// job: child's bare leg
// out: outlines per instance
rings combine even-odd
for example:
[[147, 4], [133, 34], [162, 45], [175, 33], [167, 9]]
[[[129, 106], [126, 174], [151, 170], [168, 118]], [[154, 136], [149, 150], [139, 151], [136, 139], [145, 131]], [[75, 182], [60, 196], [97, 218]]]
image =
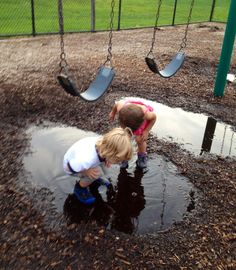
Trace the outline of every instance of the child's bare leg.
[[136, 140], [138, 147], [138, 153], [146, 153], [147, 145], [146, 141], [143, 141], [141, 136], [136, 136]]
[[146, 141], [144, 142], [143, 142], [139, 144], [138, 145], [138, 153], [146, 153], [147, 145]]
[[136, 165], [142, 169], [147, 167], [147, 151], [146, 153], [147, 147], [147, 142], [142, 140], [142, 137], [137, 135], [136, 140], [138, 147], [138, 159], [136, 163], [138, 164]]

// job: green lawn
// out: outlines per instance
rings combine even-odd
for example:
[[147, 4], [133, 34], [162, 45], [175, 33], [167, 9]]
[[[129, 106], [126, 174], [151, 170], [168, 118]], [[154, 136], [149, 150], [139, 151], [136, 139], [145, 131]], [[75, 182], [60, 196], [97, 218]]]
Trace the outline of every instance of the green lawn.
[[[0, 35], [31, 34], [32, 30], [31, 5], [31, 0], [0, 0]], [[153, 26], [155, 19], [157, 0], [122, 0], [121, 19], [120, 25], [122, 29], [128, 28], [145, 27]], [[64, 10], [64, 24], [65, 31], [89, 31], [91, 27], [90, 0], [63, 0]], [[47, 33], [58, 32], [57, 0], [34, 0], [35, 16], [35, 27], [37, 33]], [[109, 23], [111, 0], [96, 0], [96, 30], [107, 30], [109, 27]], [[195, 22], [208, 21], [211, 10], [212, 0], [195, 0], [191, 22]], [[163, 0], [159, 20], [159, 25], [168, 25], [172, 24], [174, 5], [175, 0]], [[226, 21], [230, 0], [216, 0], [216, 4], [213, 19], [215, 21]], [[189, 12], [190, 0], [178, 0], [175, 22], [176, 24], [185, 23]], [[117, 29], [118, 23], [118, 6], [119, 0], [115, 0], [114, 28]]]

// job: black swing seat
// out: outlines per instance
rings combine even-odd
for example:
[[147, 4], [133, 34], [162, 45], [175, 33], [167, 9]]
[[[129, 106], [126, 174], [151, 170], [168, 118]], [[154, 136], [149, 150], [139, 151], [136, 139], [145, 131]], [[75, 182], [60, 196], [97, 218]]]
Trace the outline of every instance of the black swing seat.
[[90, 102], [98, 100], [108, 89], [115, 75], [115, 73], [113, 69], [109, 67], [103, 66], [101, 66], [97, 74], [95, 79], [93, 80], [88, 89], [81, 93], [78, 89], [75, 82], [74, 83], [73, 79], [68, 76], [64, 74], [61, 74], [57, 77], [60, 84], [66, 92], [73, 96], [78, 96], [85, 100]]
[[169, 64], [162, 70], [159, 70], [153, 58], [146, 57], [145, 59], [146, 63], [151, 71], [155, 73], [160, 75], [161, 77], [168, 78], [174, 75], [181, 67], [185, 59], [185, 54], [182, 52], [178, 52], [173, 58]]

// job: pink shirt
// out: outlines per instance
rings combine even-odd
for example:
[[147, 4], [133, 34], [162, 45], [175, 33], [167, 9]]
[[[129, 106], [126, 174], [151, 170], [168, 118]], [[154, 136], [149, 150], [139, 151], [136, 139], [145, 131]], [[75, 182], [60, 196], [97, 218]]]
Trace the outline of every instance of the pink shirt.
[[[140, 101], [127, 100], [124, 105], [125, 106], [127, 104], [134, 104], [141, 105], [146, 107], [145, 113], [148, 112], [153, 112], [154, 109], [149, 105], [147, 105], [143, 103]], [[142, 135], [143, 132], [147, 127], [150, 121], [146, 120], [144, 120], [144, 121], [138, 129], [133, 132], [134, 135]]]

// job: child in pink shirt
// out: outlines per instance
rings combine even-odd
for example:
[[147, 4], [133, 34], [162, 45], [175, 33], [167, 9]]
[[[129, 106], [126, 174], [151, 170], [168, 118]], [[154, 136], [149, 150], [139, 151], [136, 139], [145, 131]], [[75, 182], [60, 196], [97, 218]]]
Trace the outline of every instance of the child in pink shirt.
[[[148, 105], [141, 101], [140, 101], [133, 98], [121, 100], [115, 103], [109, 115], [110, 120], [113, 121], [115, 118], [116, 114], [118, 114], [119, 123], [122, 128], [128, 127], [132, 130], [136, 140], [138, 147], [138, 155], [137, 166], [142, 169], [147, 167], [147, 151], [146, 153], [147, 145], [147, 141], [149, 133], [151, 129], [156, 121], [156, 115], [153, 111], [153, 108], [149, 105]], [[128, 167], [128, 162], [123, 160], [121, 167], [126, 168]]]

